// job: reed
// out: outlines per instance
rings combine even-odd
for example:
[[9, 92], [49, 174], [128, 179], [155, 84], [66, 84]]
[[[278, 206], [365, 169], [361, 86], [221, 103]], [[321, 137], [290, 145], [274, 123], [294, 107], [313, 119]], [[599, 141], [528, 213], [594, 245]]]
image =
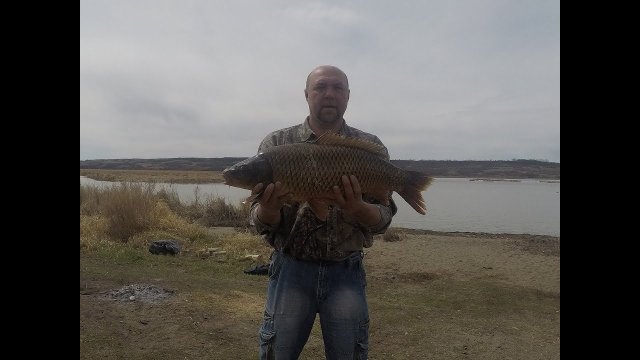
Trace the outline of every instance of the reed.
[[174, 190], [157, 189], [153, 183], [139, 183], [124, 182], [106, 186], [80, 185], [80, 209], [81, 247], [90, 247], [101, 241], [115, 241], [125, 243], [133, 241], [142, 246], [153, 240], [154, 236], [145, 236], [150, 233], [161, 234], [165, 237], [192, 241], [206, 233], [206, 226], [227, 226], [248, 228], [248, 205], [235, 205], [226, 203], [224, 199], [217, 197], [212, 197], [202, 200], [198, 198], [193, 203], [185, 204], [181, 202]]

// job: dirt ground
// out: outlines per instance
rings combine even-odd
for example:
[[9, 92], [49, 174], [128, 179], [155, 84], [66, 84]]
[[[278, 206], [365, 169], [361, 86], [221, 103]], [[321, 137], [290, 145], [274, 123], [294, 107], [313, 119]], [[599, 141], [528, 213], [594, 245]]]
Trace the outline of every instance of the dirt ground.
[[[472, 233], [444, 233], [415, 230], [403, 230], [399, 241], [386, 242], [379, 238], [365, 252], [371, 318], [369, 359], [560, 359], [560, 238], [545, 236]], [[133, 255], [133, 261], [122, 258], [111, 259], [81, 252], [80, 293], [80, 359], [257, 359], [257, 331], [262, 313], [266, 276], [218, 274], [213, 266], [227, 266], [226, 271], [249, 267], [248, 263], [234, 265], [224, 261], [207, 260], [195, 263], [195, 259], [156, 257], [146, 254]], [[324, 359], [321, 335], [316, 323], [301, 359]], [[136, 295], [134, 286], [159, 292], [165, 287], [169, 300], [158, 302], [125, 301]], [[104, 300], [110, 294], [124, 297], [124, 301]], [[219, 228], [221, 234], [230, 235], [234, 230]]]
[[404, 239], [399, 243], [394, 242], [376, 241], [373, 247], [366, 249], [367, 263], [372, 264], [367, 275], [375, 277], [384, 277], [415, 272], [423, 272], [453, 276], [464, 281], [476, 278], [481, 273], [490, 274], [506, 283], [547, 292], [560, 293], [560, 241], [557, 237], [522, 234], [454, 233], [436, 232], [406, 229]]

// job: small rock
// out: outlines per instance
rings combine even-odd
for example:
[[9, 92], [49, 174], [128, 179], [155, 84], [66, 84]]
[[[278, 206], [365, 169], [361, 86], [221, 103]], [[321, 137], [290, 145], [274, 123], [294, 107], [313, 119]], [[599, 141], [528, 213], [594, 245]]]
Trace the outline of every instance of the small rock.
[[149, 248], [149, 252], [153, 254], [172, 255], [176, 255], [181, 251], [180, 246], [176, 240], [158, 240], [151, 243]]

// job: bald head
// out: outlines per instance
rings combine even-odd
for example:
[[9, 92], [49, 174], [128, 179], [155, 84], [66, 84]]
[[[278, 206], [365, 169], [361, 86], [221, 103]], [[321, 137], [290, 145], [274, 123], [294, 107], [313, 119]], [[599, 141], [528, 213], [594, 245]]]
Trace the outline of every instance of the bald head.
[[349, 86], [346, 74], [337, 67], [328, 65], [317, 66], [308, 76], [304, 92], [309, 108], [309, 123], [313, 131], [319, 134], [329, 130], [338, 130], [343, 122], [343, 115], [347, 108], [350, 93]]
[[329, 65], [320, 65], [312, 70], [309, 74], [306, 81], [306, 87], [307, 91], [311, 82], [313, 78], [319, 75], [328, 74], [337, 74], [343, 78], [348, 90], [348, 79], [346, 75], [342, 70], [335, 66]]

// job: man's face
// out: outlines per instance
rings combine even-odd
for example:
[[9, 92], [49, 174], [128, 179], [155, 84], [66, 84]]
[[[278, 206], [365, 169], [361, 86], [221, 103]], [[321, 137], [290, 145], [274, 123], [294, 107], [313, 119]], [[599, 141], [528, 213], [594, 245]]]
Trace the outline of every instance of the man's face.
[[321, 69], [311, 74], [309, 78], [309, 84], [307, 89], [305, 89], [305, 94], [309, 107], [311, 117], [325, 124], [332, 124], [341, 120], [346, 110], [349, 98], [350, 89], [349, 91], [347, 80], [344, 74], [337, 70], [331, 69]]

